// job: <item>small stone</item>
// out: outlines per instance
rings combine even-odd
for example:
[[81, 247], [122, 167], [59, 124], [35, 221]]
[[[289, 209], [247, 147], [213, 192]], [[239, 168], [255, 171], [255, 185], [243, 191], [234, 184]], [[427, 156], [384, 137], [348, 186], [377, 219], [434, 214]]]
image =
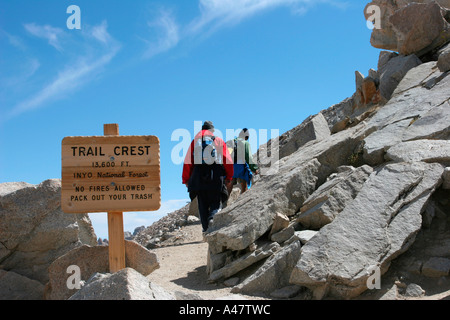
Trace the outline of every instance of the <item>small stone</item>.
[[187, 219], [187, 223], [190, 224], [194, 224], [200, 221], [201, 220], [197, 217], [192, 215], [190, 216], [188, 216]]
[[437, 65], [439, 69], [441, 72], [445, 72], [450, 71], [450, 44], [448, 44], [442, 51], [439, 56]]
[[240, 281], [239, 277], [234, 277], [227, 279], [224, 281], [224, 285], [228, 287], [232, 287], [236, 286], [239, 282]]
[[419, 285], [412, 283], [406, 287], [405, 296], [412, 297], [420, 297], [424, 295], [425, 294], [425, 290], [422, 289]]
[[272, 297], [278, 299], [288, 299], [294, 297], [298, 294], [301, 289], [301, 287], [297, 285], [290, 285], [292, 286], [287, 286], [276, 290], [269, 295]]

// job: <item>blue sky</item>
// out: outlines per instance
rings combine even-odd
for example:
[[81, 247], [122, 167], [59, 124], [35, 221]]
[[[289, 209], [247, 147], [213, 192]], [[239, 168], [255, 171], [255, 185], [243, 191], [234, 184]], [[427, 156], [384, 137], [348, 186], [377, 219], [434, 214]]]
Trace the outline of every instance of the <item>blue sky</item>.
[[[369, 68], [377, 68], [379, 51], [370, 45], [370, 31], [366, 26], [363, 13], [366, 1], [332, 0], [315, 1], [307, 0], [108, 0], [44, 0], [40, 1], [4, 0], [0, 5], [0, 182], [23, 181], [34, 184], [61, 176], [61, 141], [65, 136], [103, 135], [103, 123], [119, 123], [120, 135], [157, 135], [161, 143], [161, 167], [162, 207], [160, 211], [148, 213], [124, 213], [125, 229], [131, 231], [138, 226], [151, 224], [154, 220], [186, 203], [188, 196], [181, 182], [182, 165], [173, 162], [172, 151], [184, 141], [172, 139], [172, 134], [179, 128], [194, 134], [195, 121], [211, 120], [219, 130], [249, 128], [266, 130], [277, 129], [282, 133], [298, 125], [307, 117], [331, 106], [352, 95], [355, 90], [355, 69], [367, 75]], [[71, 4], [80, 7], [81, 29], [68, 29], [67, 20], [72, 16], [66, 10]], [[107, 237], [105, 214], [90, 215], [98, 236]], [[265, 143], [261, 137], [256, 144]]]

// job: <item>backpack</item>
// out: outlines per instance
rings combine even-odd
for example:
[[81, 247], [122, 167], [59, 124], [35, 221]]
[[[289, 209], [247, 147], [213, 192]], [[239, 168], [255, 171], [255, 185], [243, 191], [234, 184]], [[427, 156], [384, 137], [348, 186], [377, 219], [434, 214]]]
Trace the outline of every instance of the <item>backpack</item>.
[[221, 164], [221, 160], [219, 156], [219, 153], [216, 148], [217, 148], [215, 141], [216, 137], [214, 136], [208, 136], [206, 135], [197, 139], [194, 146], [194, 165], [203, 165], [210, 166], [214, 164]]
[[[233, 140], [234, 144], [232, 154], [234, 164], [245, 164], [245, 145], [244, 143], [236, 138]], [[239, 154], [239, 155], [241, 158], [241, 160], [242, 161], [238, 162], [238, 152], [241, 152], [243, 154]], [[240, 146], [239, 151], [238, 150], [238, 144], [240, 144]], [[243, 157], [244, 157], [243, 160], [242, 157]]]
[[215, 190], [219, 192], [222, 190], [225, 173], [222, 163], [222, 155], [217, 148], [216, 142], [215, 141], [216, 137], [206, 135], [199, 138], [194, 142], [194, 170], [191, 177], [188, 190], [192, 192], [203, 190]]

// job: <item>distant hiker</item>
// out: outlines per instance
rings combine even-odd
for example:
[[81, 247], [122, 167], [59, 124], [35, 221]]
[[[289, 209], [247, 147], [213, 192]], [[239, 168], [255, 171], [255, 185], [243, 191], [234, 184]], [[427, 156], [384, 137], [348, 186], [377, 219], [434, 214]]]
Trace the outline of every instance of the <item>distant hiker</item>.
[[259, 173], [259, 169], [257, 164], [253, 159], [251, 148], [249, 141], [249, 130], [245, 127], [240, 133], [238, 137], [233, 140], [233, 149], [232, 156], [233, 154], [234, 167], [233, 184], [239, 183], [241, 186], [241, 193], [243, 193], [251, 187], [253, 175]]
[[209, 121], [205, 121], [200, 132], [195, 137], [191, 143], [184, 161], [182, 177], [182, 181], [187, 187], [192, 201], [197, 196], [199, 213], [203, 229], [203, 233], [207, 231], [210, 222], [215, 214], [220, 210], [223, 194], [227, 193], [225, 199], [228, 195], [227, 190], [231, 184], [233, 173], [233, 162], [225, 143], [221, 138], [214, 136], [214, 128], [213, 123]]

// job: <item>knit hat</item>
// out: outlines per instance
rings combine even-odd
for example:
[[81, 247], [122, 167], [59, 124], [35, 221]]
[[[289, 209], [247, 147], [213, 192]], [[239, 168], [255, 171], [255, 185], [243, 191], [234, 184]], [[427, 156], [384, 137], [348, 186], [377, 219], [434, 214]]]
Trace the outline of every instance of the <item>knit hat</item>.
[[214, 126], [212, 122], [210, 121], [205, 121], [203, 125], [202, 126], [202, 130], [210, 130], [212, 129], [213, 131], [214, 127]]

